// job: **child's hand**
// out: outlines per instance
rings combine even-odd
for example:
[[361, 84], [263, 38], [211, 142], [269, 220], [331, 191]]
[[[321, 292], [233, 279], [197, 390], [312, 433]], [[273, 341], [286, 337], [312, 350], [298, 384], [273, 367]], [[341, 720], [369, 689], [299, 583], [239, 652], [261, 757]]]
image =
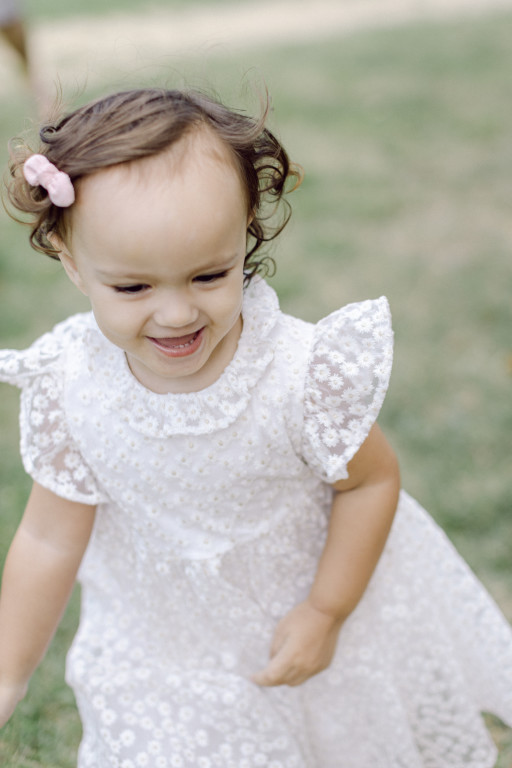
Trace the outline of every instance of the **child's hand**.
[[259, 685], [266, 686], [288, 685], [295, 686], [304, 682], [310, 677], [327, 668], [330, 663], [334, 653], [338, 636], [343, 620], [329, 615], [315, 608], [307, 600], [298, 605], [281, 620], [276, 629], [270, 651], [270, 660], [266, 668], [253, 676], [252, 681]]
[[27, 689], [27, 685], [4, 684], [0, 683], [0, 729], [7, 723], [14, 711], [17, 705], [25, 696]]

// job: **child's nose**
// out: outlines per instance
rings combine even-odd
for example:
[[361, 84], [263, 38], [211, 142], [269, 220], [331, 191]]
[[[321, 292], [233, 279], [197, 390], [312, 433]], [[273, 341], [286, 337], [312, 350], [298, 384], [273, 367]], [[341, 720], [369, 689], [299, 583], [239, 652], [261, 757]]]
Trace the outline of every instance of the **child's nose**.
[[161, 326], [171, 328], [184, 328], [194, 323], [198, 319], [199, 312], [196, 306], [185, 293], [175, 291], [170, 292], [165, 292], [159, 297], [159, 301], [154, 313], [154, 320]]

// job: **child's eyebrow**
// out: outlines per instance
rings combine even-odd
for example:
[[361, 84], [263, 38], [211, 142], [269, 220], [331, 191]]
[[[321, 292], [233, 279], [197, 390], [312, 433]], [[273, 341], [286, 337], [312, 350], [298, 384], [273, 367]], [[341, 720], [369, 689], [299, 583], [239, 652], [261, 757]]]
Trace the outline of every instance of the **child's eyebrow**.
[[98, 276], [110, 279], [142, 279], [144, 273], [132, 273], [126, 272], [119, 270], [111, 270], [113, 271], [97, 269], [96, 273]]
[[[239, 260], [241, 254], [237, 253], [224, 258], [212, 260], [191, 270], [190, 274], [198, 274], [211, 271], [222, 271], [231, 267]], [[120, 279], [141, 280], [149, 276], [150, 272], [125, 272], [120, 269], [109, 270], [100, 268], [96, 270], [98, 276], [108, 279]]]
[[234, 265], [239, 259], [241, 255], [239, 252], [227, 256], [224, 258], [217, 258], [213, 259], [194, 270], [194, 273], [206, 272], [216, 270], [220, 271], [228, 268]]

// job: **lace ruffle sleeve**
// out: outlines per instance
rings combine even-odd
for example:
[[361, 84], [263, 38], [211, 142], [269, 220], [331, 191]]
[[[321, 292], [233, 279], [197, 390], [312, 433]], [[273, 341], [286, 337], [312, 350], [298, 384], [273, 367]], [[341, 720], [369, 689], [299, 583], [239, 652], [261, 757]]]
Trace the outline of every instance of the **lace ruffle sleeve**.
[[389, 306], [385, 297], [379, 299], [348, 305], [320, 321], [316, 326], [305, 384], [304, 406], [303, 457], [309, 466], [327, 482], [332, 483], [348, 477], [347, 465], [364, 441], [376, 419], [386, 394], [392, 365], [393, 339]]
[[66, 342], [72, 342], [77, 330], [69, 320], [55, 328], [53, 332], [44, 335], [27, 350], [0, 350], [0, 380], [17, 386], [22, 389], [20, 407], [20, 447], [23, 464], [26, 471], [33, 479], [57, 495], [73, 501], [95, 505], [105, 500], [89, 468], [82, 458], [70, 433], [64, 402], [64, 394], [66, 373], [64, 365]]

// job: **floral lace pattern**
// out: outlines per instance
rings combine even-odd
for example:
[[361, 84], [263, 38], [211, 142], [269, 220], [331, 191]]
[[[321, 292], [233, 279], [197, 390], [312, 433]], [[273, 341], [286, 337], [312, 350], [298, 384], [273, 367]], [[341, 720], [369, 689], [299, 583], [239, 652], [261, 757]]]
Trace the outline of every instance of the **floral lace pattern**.
[[[65, 372], [72, 378], [77, 361], [67, 366], [66, 350], [77, 346], [90, 323], [89, 315], [77, 315], [71, 325], [68, 321], [58, 324], [53, 331], [44, 335], [26, 351], [6, 350], [0, 352], [0, 379], [16, 385], [22, 388], [20, 411], [21, 453], [27, 473], [44, 486], [49, 488], [59, 495], [79, 502], [98, 504], [105, 499], [104, 495], [97, 487], [91, 471], [74, 444], [63, 409]], [[82, 356], [77, 350], [77, 360]]]
[[379, 412], [386, 393], [391, 372], [393, 341], [388, 303], [384, 297], [377, 301], [350, 305], [319, 322], [316, 328], [318, 342], [314, 345], [305, 390], [305, 436], [307, 441], [304, 450], [309, 463], [328, 483], [347, 477], [346, 466], [366, 437]]
[[512, 724], [512, 633], [498, 610], [435, 524], [412, 499], [402, 492], [393, 529], [374, 576], [358, 607], [345, 623], [331, 667], [299, 688], [258, 689], [249, 676], [266, 665], [275, 622], [308, 594], [325, 539], [332, 492], [326, 482], [346, 477], [346, 466], [366, 437], [382, 403], [390, 372], [392, 336], [386, 299], [347, 306], [314, 326], [280, 313], [274, 291], [257, 279], [247, 290], [243, 311], [244, 329], [234, 359], [211, 388], [185, 395], [157, 395], [144, 389], [132, 376], [121, 352], [102, 337], [91, 315], [72, 317], [25, 352], [0, 351], [0, 378], [23, 387], [21, 418], [23, 462], [38, 481], [68, 499], [100, 504], [91, 541], [81, 567], [82, 613], [78, 632], [68, 657], [67, 678], [76, 694], [84, 728], [78, 768], [364, 768], [491, 768], [496, 753], [478, 712], [487, 708]]

